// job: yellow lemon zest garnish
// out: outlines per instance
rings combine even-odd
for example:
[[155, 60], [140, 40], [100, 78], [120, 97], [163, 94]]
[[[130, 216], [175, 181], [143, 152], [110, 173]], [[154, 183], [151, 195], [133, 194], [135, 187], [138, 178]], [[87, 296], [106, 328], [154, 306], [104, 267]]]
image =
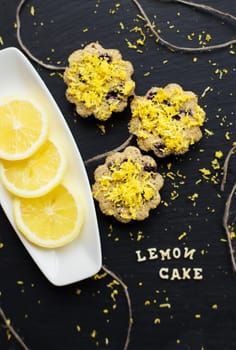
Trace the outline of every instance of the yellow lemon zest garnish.
[[[152, 198], [156, 194], [156, 189], [153, 184], [149, 181], [152, 175], [152, 172], [143, 171], [143, 169], [141, 165], [132, 161], [133, 160], [128, 159], [120, 164], [115, 164], [110, 167], [111, 171], [111, 175], [103, 175], [99, 180], [99, 190], [94, 193], [95, 198], [101, 191], [106, 194], [107, 199], [114, 202], [122, 207], [128, 208], [133, 219], [136, 219], [136, 214], [137, 208], [141, 208], [144, 203]], [[120, 215], [128, 215], [124, 213]]]
[[[183, 130], [193, 127], [198, 127], [202, 125], [204, 121], [205, 113], [197, 103], [192, 104], [193, 98], [192, 94], [183, 93], [183, 91], [180, 87], [175, 89], [171, 93], [164, 90], [164, 88], [159, 88], [151, 100], [144, 98], [134, 106], [132, 113], [133, 117], [139, 118], [140, 123], [137, 132], [135, 132], [138, 137], [145, 138], [149, 137], [149, 133], [162, 138], [167, 148], [172, 151], [179, 152], [189, 146], [189, 139], [186, 139]], [[194, 139], [190, 140], [190, 144], [194, 144]], [[191, 110], [187, 106], [191, 104]]]
[[[67, 93], [72, 98], [83, 103], [87, 109], [92, 109], [96, 111], [99, 120], [103, 120], [108, 119], [101, 107], [104, 100], [109, 101], [109, 108], [110, 112], [116, 111], [118, 105], [120, 101], [119, 98], [123, 98], [123, 96], [129, 96], [133, 91], [135, 83], [130, 78], [130, 73], [127, 67], [127, 62], [122, 60], [115, 60], [109, 61], [109, 57], [99, 57], [96, 53], [91, 55], [85, 51], [81, 60], [79, 61], [73, 61], [67, 69], [67, 77], [70, 82], [68, 86]], [[110, 93], [114, 98], [108, 98]]]

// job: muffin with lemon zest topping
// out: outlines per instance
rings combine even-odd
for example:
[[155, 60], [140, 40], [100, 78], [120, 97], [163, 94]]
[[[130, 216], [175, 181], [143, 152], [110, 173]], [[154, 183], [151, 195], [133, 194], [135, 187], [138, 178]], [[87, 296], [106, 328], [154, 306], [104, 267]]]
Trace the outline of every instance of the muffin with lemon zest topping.
[[157, 171], [157, 166], [155, 160], [151, 157], [147, 155], [143, 156], [138, 148], [133, 146], [129, 146], [122, 152], [116, 152], [106, 158], [105, 163], [97, 167], [95, 171], [95, 182], [92, 187], [93, 195], [95, 199], [99, 202], [99, 206], [102, 212], [107, 215], [113, 216], [119, 221], [123, 223], [127, 223], [132, 220], [143, 220], [149, 216], [149, 211], [157, 207], [161, 200], [159, 191], [163, 185], [163, 178]]
[[104, 121], [110, 118], [113, 112], [120, 112], [124, 110], [128, 103], [128, 98], [134, 93], [135, 83], [131, 78], [133, 71], [133, 67], [131, 62], [123, 60], [119, 51], [115, 49], [106, 49], [97, 43], [91, 43], [83, 49], [78, 50], [72, 53], [69, 57], [69, 66], [65, 69], [64, 76], [64, 80], [67, 85], [66, 96], [68, 101], [75, 104], [77, 113], [82, 117], [86, 117], [93, 115], [98, 119]]
[[164, 88], [154, 87], [147, 92], [145, 96], [136, 96], [131, 103], [131, 109], [132, 117], [129, 126], [129, 131], [133, 134], [137, 136], [137, 143], [142, 150], [149, 151], [153, 151], [157, 156], [162, 158], [172, 154], [178, 155], [183, 154], [188, 151], [190, 146], [197, 142], [201, 139], [202, 135], [200, 127], [204, 124], [205, 112], [198, 104], [197, 96], [192, 91], [184, 91], [180, 85], [171, 83]]

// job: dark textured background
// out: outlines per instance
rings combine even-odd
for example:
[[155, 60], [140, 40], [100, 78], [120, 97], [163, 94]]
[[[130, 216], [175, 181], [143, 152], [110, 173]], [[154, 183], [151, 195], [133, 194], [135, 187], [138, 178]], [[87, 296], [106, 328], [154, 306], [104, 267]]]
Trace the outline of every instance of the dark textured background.
[[[236, 348], [236, 279], [232, 272], [222, 221], [225, 201], [235, 179], [235, 158], [231, 162], [228, 182], [224, 193], [220, 192], [221, 171], [212, 169], [211, 163], [217, 150], [221, 150], [225, 156], [220, 160], [221, 167], [228, 151], [236, 139], [235, 109], [236, 73], [236, 47], [227, 48], [209, 53], [193, 54], [174, 53], [157, 43], [145, 27], [145, 23], [138, 15], [138, 11], [132, 1], [87, 0], [52, 1], [29, 0], [22, 10], [22, 39], [33, 54], [46, 62], [67, 64], [67, 58], [71, 52], [92, 41], [98, 41], [106, 48], [118, 48], [126, 59], [132, 61], [135, 70], [136, 94], [144, 94], [152, 85], [163, 86], [171, 82], [180, 83], [185, 90], [193, 90], [199, 97], [199, 103], [206, 111], [207, 119], [203, 128], [204, 138], [184, 156], [158, 161], [160, 172], [165, 176], [168, 172], [168, 163], [172, 163], [171, 171], [175, 174], [174, 180], [167, 176], [162, 193], [163, 202], [157, 210], [153, 210], [146, 221], [124, 225], [118, 223], [97, 211], [102, 243], [103, 262], [120, 276], [128, 286], [132, 301], [134, 321], [129, 350], [230, 350]], [[126, 337], [128, 313], [126, 301], [122, 288], [118, 285], [109, 285], [114, 280], [108, 276], [98, 279], [91, 278], [65, 287], [56, 287], [50, 284], [35, 265], [15, 234], [2, 210], [0, 210], [0, 305], [5, 311], [11, 322], [31, 350], [65, 350], [122, 349]], [[208, 32], [212, 38], [209, 44], [216, 44], [236, 37], [235, 24], [179, 4], [150, 0], [141, 0], [142, 4], [165, 38], [180, 45], [198, 46], [201, 34], [203, 39]], [[102, 124], [92, 117], [84, 121], [74, 114], [74, 107], [67, 102], [64, 96], [66, 88], [61, 76], [34, 64], [62, 111], [72, 131], [84, 160], [94, 155], [115, 148], [128, 137], [127, 123], [130, 117], [129, 109], [104, 123], [106, 132], [103, 136], [97, 124]], [[1, 0], [0, 23], [1, 48], [18, 46], [15, 25], [15, 13], [18, 0]], [[164, 261], [158, 259], [138, 264], [135, 251], [152, 247], [159, 249], [191, 247], [197, 250], [193, 261], [183, 259]], [[158, 277], [160, 267], [181, 268], [185, 266], [203, 268], [203, 281], [164, 281]], [[8, 340], [6, 330], [0, 325], [0, 350], [18, 350], [21, 346], [12, 338]], [[204, 2], [236, 15], [236, 0], [217, 0]], [[146, 36], [145, 45], [134, 49], [128, 47], [127, 41], [134, 43], [141, 35], [131, 30], [136, 26], [141, 27]], [[216, 183], [201, 177], [200, 168], [209, 168], [216, 177]], [[101, 161], [87, 166], [89, 178], [92, 184], [94, 169]], [[198, 192], [199, 196], [194, 203], [188, 197]], [[179, 194], [177, 199], [170, 198], [174, 189]], [[35, 7], [35, 16], [30, 15], [31, 5]], [[188, 234], [182, 239], [178, 240], [183, 231]], [[203, 92], [207, 86], [211, 88], [204, 96]], [[205, 129], [214, 132], [210, 137]], [[226, 131], [230, 137], [228, 141], [225, 136]], [[187, 36], [195, 33], [189, 41]], [[120, 22], [125, 26], [121, 30]], [[166, 303], [170, 307], [161, 307]]]

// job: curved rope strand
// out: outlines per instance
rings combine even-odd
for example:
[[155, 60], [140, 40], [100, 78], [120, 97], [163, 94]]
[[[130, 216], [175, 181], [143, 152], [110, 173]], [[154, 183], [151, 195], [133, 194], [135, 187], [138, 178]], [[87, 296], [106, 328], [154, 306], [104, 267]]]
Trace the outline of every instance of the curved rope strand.
[[234, 273], [236, 272], [236, 263], [234, 254], [234, 250], [232, 244], [231, 236], [230, 231], [228, 227], [228, 222], [230, 211], [231, 204], [233, 196], [236, 190], [236, 183], [235, 183], [226, 202], [225, 206], [225, 210], [223, 218], [223, 226], [225, 230], [227, 238], [229, 249], [231, 261]]
[[225, 160], [223, 167], [223, 178], [221, 184], [221, 191], [224, 191], [224, 189], [226, 182], [228, 172], [229, 162], [231, 157], [236, 149], [236, 146], [235, 146], [231, 148], [226, 157]]
[[18, 342], [24, 350], [29, 350], [29, 349], [18, 334], [13, 327], [9, 322], [6, 315], [5, 314], [2, 308], [0, 306], [0, 316], [3, 320], [5, 324], [6, 327]]
[[66, 67], [61, 66], [57, 66], [44, 63], [42, 60], [40, 60], [31, 53], [29, 49], [25, 46], [21, 37], [21, 25], [20, 14], [23, 7], [23, 6], [27, 0], [21, 0], [18, 5], [16, 9], [16, 15], [17, 33], [17, 39], [19, 44], [21, 48], [27, 55], [30, 58], [35, 62], [42, 66], [43, 67], [50, 70], [65, 70]]
[[[141, 5], [138, 0], [132, 0], [137, 7], [144, 18], [145, 19], [147, 24], [151, 31], [161, 44], [165, 46], [170, 49], [170, 48], [174, 50], [174, 51], [191, 52], [203, 52], [220, 49], [220, 48], [224, 48], [236, 43], [236, 39], [235, 39], [218, 44], [201, 47], [187, 47], [179, 46], [166, 40], [160, 36], [156, 30], [154, 28], [148, 16]], [[222, 16], [228, 16], [232, 19], [236, 21], [236, 17], [232, 16], [231, 14], [225, 13], [211, 7], [195, 3], [182, 0], [176, 0], [176, 2], [180, 2], [194, 7], [200, 7], [205, 9], [211, 13], [216, 13], [221, 15]]]
[[236, 17], [229, 13], [225, 12], [222, 11], [213, 7], [203, 4], [193, 2], [185, 0], [173, 0], [171, 1], [176, 2], [184, 4], [191, 7], [199, 8], [206, 11], [210, 13], [214, 13], [220, 16], [221, 17], [227, 17], [232, 20], [235, 21], [236, 21]]
[[[230, 231], [228, 226], [228, 222], [229, 218], [232, 199], [234, 194], [236, 190], [236, 183], [235, 183], [229, 195], [225, 205], [225, 209], [223, 219], [223, 227], [224, 227], [227, 239], [229, 250], [231, 260], [232, 268], [233, 266], [233, 270], [236, 274], [236, 261], [232, 244], [232, 241]], [[229, 151], [225, 159], [225, 161], [223, 167], [223, 178], [221, 184], [221, 191], [224, 191], [225, 186], [228, 173], [229, 164], [231, 157], [234, 153], [236, 149], [236, 146], [233, 146]]]
[[131, 299], [129, 294], [127, 285], [112, 271], [108, 269], [105, 265], [102, 265], [102, 269], [113, 278], [119, 282], [119, 283], [122, 287], [124, 291], [127, 302], [129, 314], [128, 326], [126, 339], [125, 344], [123, 350], [127, 350], [129, 345], [130, 340], [130, 336], [133, 323], [132, 307], [131, 303]]
[[105, 152], [101, 154], [99, 154], [91, 158], [90, 158], [84, 162], [87, 165], [92, 162], [95, 161], [102, 159], [111, 154], [115, 152], [121, 151], [122, 150], [127, 146], [129, 145], [134, 136], [135, 135], [130, 135], [121, 145], [114, 149], [110, 151]]
[[[166, 40], [160, 36], [156, 30], [154, 29], [152, 24], [146, 13], [141, 5], [138, 0], [132, 0], [139, 10], [145, 19], [149, 28], [161, 44], [176, 51], [191, 52], [202, 52], [214, 50], [227, 47], [236, 43], [236, 39], [224, 42], [216, 45], [212, 45], [201, 47], [185, 47], [176, 45]], [[44, 62], [33, 55], [23, 42], [21, 35], [21, 25], [20, 14], [23, 7], [27, 0], [20, 0], [16, 10], [17, 37], [18, 42], [21, 48], [32, 60], [40, 65], [45, 68], [51, 70], [65, 70], [66, 67], [62, 66], [58, 66], [44, 63]], [[193, 7], [202, 9], [212, 14], [216, 14], [222, 17], [226, 17], [232, 19], [230, 20], [236, 21], [236, 17], [229, 13], [221, 11], [213, 7], [202, 4], [197, 3], [184, 0], [173, 0], [174, 2], [181, 3], [185, 5]]]

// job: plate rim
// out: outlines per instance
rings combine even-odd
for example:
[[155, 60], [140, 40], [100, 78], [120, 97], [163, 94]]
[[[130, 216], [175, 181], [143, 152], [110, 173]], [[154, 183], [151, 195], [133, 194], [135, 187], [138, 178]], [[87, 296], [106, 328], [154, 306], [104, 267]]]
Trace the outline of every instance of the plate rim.
[[[34, 80], [37, 81], [38, 87], [48, 100], [48, 101], [57, 112], [57, 118], [61, 118], [59, 122], [65, 129], [67, 135], [72, 143], [74, 147], [74, 152], [76, 149], [77, 156], [79, 160], [79, 167], [83, 174], [84, 180], [87, 184], [87, 191], [89, 188], [89, 198], [90, 206], [93, 211], [93, 219], [95, 222], [94, 224], [96, 228], [96, 234], [94, 234], [96, 237], [96, 249], [97, 255], [95, 265], [93, 268], [93, 272], [81, 274], [84, 275], [80, 278], [75, 279], [61, 280], [56, 276], [51, 276], [44, 268], [43, 270], [40, 263], [29, 247], [36, 249], [42, 250], [42, 248], [34, 246], [24, 238], [10, 218], [7, 212], [5, 207], [2, 203], [2, 198], [0, 199], [0, 203], [3, 210], [9, 222], [29, 254], [38, 267], [50, 282], [56, 286], [62, 286], [81, 281], [94, 275], [101, 269], [102, 265], [102, 253], [101, 240], [95, 205], [92, 195], [91, 188], [87, 172], [78, 146], [76, 142], [72, 132], [65, 118], [52, 94], [44, 81], [24, 53], [16, 47], [10, 46], [0, 50], [0, 60], [5, 55], [10, 53], [14, 56], [19, 58], [22, 63], [29, 72]], [[2, 190], [5, 191], [2, 184], [1, 185]], [[55, 249], [59, 252], [58, 248]], [[73, 245], [73, 242], [69, 243]]]

